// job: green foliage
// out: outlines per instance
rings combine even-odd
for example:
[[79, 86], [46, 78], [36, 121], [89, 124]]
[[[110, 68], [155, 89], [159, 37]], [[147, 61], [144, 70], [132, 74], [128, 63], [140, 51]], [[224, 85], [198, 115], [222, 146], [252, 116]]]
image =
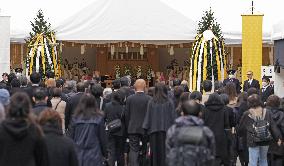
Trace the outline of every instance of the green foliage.
[[[51, 29], [51, 24], [47, 22], [45, 18], [42, 10], [39, 10], [37, 13], [36, 18], [35, 16], [34, 21], [30, 21], [32, 28], [32, 30], [29, 34], [29, 36], [26, 41], [27, 44], [29, 49], [36, 48], [35, 53], [35, 55], [37, 51], [36, 51], [38, 46], [36, 45], [34, 45], [36, 41], [37, 37], [36, 36], [40, 34], [42, 34], [44, 37], [45, 38], [50, 40], [46, 40], [48, 50], [50, 55], [48, 56], [51, 56], [52, 52], [51, 39], [52, 41], [52, 34], [55, 35], [55, 31]], [[46, 49], [44, 53], [45, 67], [45, 73], [43, 70], [42, 59], [43, 61], [42, 57], [39, 57], [40, 64], [39, 69], [39, 74], [40, 72], [44, 80], [46, 72], [54, 72], [54, 68], [53, 64], [49, 64], [46, 50], [47, 51]], [[37, 56], [34, 56], [33, 65], [32, 63], [33, 69], [31, 70], [35, 70], [36, 62], [35, 57]], [[27, 68], [28, 66], [28, 61], [29, 63], [31, 59], [28, 59], [31, 57], [27, 57], [26, 64]], [[60, 63], [59, 59], [58, 62]]]
[[204, 14], [202, 18], [199, 22], [198, 24], [198, 28], [197, 30], [198, 34], [201, 34], [205, 31], [209, 29], [211, 29], [215, 36], [219, 39], [223, 40], [222, 30], [221, 29], [220, 24], [219, 24], [214, 16], [214, 13], [211, 8], [209, 10], [204, 12]]
[[38, 34], [42, 34], [41, 33], [45, 35], [46, 37], [51, 38], [51, 34], [55, 32], [51, 29], [51, 24], [46, 21], [44, 15], [43, 11], [40, 9], [37, 14], [36, 18], [34, 18], [34, 22], [30, 21], [32, 28], [32, 32], [29, 33], [29, 37], [27, 41], [27, 43], [31, 42], [32, 38]]

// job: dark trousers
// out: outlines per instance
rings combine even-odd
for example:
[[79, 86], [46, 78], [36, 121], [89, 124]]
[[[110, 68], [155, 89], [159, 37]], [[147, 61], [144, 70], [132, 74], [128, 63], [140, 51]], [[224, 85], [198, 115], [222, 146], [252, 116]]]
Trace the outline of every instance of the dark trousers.
[[238, 152], [239, 158], [241, 165], [242, 166], [248, 166], [247, 155], [248, 152], [245, 150], [241, 151]]
[[150, 134], [150, 140], [151, 158], [151, 166], [163, 166], [167, 165], [165, 163], [166, 155], [165, 153], [166, 149], [165, 144], [166, 136], [166, 132], [157, 132]]
[[283, 160], [283, 156], [280, 156], [272, 154], [268, 154], [268, 165], [271, 166], [283, 166], [284, 165]]
[[117, 161], [117, 166], [124, 166], [124, 148], [125, 138], [120, 136], [109, 135], [109, 143], [108, 141], [109, 149], [109, 166], [115, 166], [115, 162]]
[[[129, 157], [129, 166], [139, 166], [141, 162], [140, 160], [144, 158], [145, 158], [146, 155], [145, 155], [147, 147], [147, 140], [143, 135], [139, 134], [130, 134], [129, 137], [129, 144], [130, 148]], [[142, 144], [142, 145], [140, 144], [141, 142]]]

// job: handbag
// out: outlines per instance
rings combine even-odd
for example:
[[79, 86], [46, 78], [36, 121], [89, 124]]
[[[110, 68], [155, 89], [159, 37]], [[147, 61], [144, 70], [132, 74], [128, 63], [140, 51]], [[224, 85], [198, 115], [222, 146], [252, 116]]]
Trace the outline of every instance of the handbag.
[[122, 124], [121, 119], [116, 119], [112, 121], [107, 124], [107, 127], [110, 133], [111, 132], [112, 133], [117, 131], [121, 129]]

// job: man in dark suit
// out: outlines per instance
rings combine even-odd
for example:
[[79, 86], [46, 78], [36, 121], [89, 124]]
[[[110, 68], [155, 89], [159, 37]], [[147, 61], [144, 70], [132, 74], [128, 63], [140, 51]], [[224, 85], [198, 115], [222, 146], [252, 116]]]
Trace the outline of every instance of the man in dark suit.
[[[148, 103], [151, 98], [151, 97], [145, 94], [146, 82], [142, 79], [138, 79], [135, 83], [136, 94], [129, 96], [126, 101], [126, 109], [125, 118], [129, 141], [130, 148], [129, 159], [129, 165], [134, 166], [139, 166], [138, 160], [139, 154], [139, 152], [145, 150], [147, 146], [147, 141], [145, 138], [145, 134], [143, 129], [142, 126], [147, 109], [147, 107]], [[142, 142], [142, 147], [141, 145]]]
[[134, 90], [130, 88], [131, 80], [131, 79], [126, 77], [125, 75], [124, 77], [120, 78], [120, 82], [121, 88], [119, 89], [124, 91], [122, 92], [125, 92], [125, 96], [126, 98], [131, 95], [135, 94], [135, 91]]
[[85, 90], [85, 84], [81, 82], [79, 83], [78, 83], [76, 87], [77, 89], [77, 93], [74, 95], [70, 97], [66, 105], [65, 112], [65, 128], [68, 129], [70, 123], [73, 115], [75, 111], [77, 106], [79, 103], [81, 98], [84, 94]]
[[47, 104], [48, 97], [46, 89], [42, 87], [37, 87], [34, 91], [33, 98], [33, 102], [34, 100], [35, 105], [34, 105], [32, 110], [35, 115], [39, 116], [41, 112], [42, 112], [46, 109], [49, 108]]
[[[32, 100], [32, 104], [34, 107], [35, 103], [33, 99], [36, 89], [38, 89], [40, 86], [41, 81], [41, 77], [40, 73], [36, 72], [33, 72], [30, 76], [31, 85], [26, 87], [27, 88], [23, 88], [23, 91], [27, 93], [30, 98], [31, 102]], [[48, 107], [52, 107], [51, 102], [50, 100], [47, 100], [47, 105]], [[42, 88], [46, 89], [43, 87], [42, 87]]]
[[267, 100], [269, 96], [274, 94], [274, 89], [270, 84], [270, 79], [266, 76], [265, 75], [262, 79], [262, 83], [261, 96], [263, 102], [266, 103], [266, 99]]
[[239, 80], [235, 78], [235, 72], [237, 71], [233, 70], [230, 70], [226, 73], [228, 73], [228, 78], [223, 81], [224, 86], [225, 86], [229, 83], [234, 83], [236, 88], [237, 93], [240, 93], [241, 92], [241, 88]]
[[253, 88], [257, 88], [255, 89], [260, 90], [260, 85], [258, 80], [254, 79], [253, 78], [253, 73], [252, 71], [248, 71], [247, 73], [248, 81], [247, 79], [244, 83], [243, 89], [246, 93], [248, 89]]

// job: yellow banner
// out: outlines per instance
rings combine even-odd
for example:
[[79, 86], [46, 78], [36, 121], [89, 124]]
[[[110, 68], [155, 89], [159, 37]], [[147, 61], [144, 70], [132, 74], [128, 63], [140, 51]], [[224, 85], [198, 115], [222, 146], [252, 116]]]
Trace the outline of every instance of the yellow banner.
[[242, 79], [243, 83], [247, 78], [246, 73], [251, 70], [254, 74], [254, 78], [260, 81], [261, 81], [261, 76], [262, 56], [262, 33], [263, 15], [242, 15]]

